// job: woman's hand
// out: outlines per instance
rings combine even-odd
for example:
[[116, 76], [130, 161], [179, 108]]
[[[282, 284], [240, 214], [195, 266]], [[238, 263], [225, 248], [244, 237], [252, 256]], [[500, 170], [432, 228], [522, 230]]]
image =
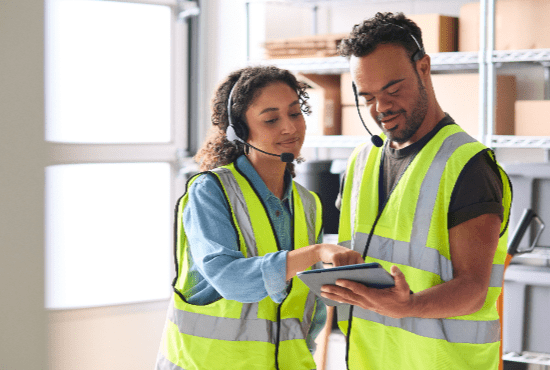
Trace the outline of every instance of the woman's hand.
[[359, 253], [348, 248], [333, 244], [318, 244], [318, 258], [321, 262], [334, 265], [334, 267], [347, 265], [364, 263], [363, 257]]
[[331, 244], [315, 244], [288, 252], [287, 256], [286, 279], [289, 280], [299, 272], [304, 270], [318, 262], [330, 263], [334, 266], [340, 266], [363, 263], [364, 261], [359, 253], [342, 246]]

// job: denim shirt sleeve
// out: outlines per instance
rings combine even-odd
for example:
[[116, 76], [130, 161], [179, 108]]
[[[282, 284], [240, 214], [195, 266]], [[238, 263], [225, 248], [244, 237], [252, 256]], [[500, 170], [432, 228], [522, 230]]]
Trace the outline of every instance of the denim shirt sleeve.
[[245, 258], [239, 249], [237, 234], [232, 224], [230, 209], [222, 189], [212, 175], [201, 175], [191, 186], [189, 190], [189, 200], [183, 215], [183, 225], [188, 239], [193, 262], [204, 279], [224, 298], [245, 303], [257, 302], [269, 295], [275, 303], [280, 303], [286, 295], [286, 251], [270, 253], [260, 257]]

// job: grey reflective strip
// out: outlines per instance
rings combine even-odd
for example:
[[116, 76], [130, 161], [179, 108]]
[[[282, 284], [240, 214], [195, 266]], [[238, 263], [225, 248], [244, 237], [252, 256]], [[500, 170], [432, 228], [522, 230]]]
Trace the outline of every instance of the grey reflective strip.
[[[438, 275], [445, 282], [450, 281], [453, 277], [453, 273], [452, 262], [440, 254], [438, 250], [427, 247], [413, 247], [412, 243], [394, 240], [375, 235], [373, 235], [369, 248], [368, 256], [388, 262], [409, 266]], [[492, 267], [489, 287], [502, 287], [504, 270], [504, 265], [493, 264]], [[364, 250], [368, 236], [366, 233], [356, 233], [354, 237], [355, 242], [355, 250], [362, 254]]]
[[351, 249], [351, 241], [349, 240], [346, 241], [338, 242], [338, 245]]
[[256, 246], [254, 234], [248, 210], [244, 196], [234, 176], [230, 170], [226, 168], [217, 168], [212, 171], [218, 174], [229, 198], [231, 208], [232, 208], [239, 223], [238, 227], [239, 227], [243, 236], [247, 249], [247, 257], [254, 257], [258, 256], [258, 251]]
[[298, 183], [294, 183], [303, 205], [304, 210], [308, 233], [308, 237], [309, 245], [312, 245], [316, 243], [316, 230], [315, 226], [316, 222], [316, 211], [317, 205], [313, 195], [305, 188]]
[[[210, 316], [196, 313], [179, 310], [171, 307], [168, 313], [168, 319], [178, 327], [180, 333], [205, 338], [229, 341], [257, 341], [275, 344], [277, 322], [263, 319], [251, 319], [244, 321], [240, 319]], [[301, 326], [300, 320], [296, 318], [290, 318], [281, 320], [281, 334], [280, 341], [300, 339], [305, 340], [306, 335], [304, 333]]]
[[157, 359], [155, 370], [186, 370], [174, 364], [162, 355], [162, 353], [159, 353]]
[[[337, 321], [345, 321], [347, 322], [349, 318], [350, 310], [351, 306], [349, 305], [339, 305], [337, 306], [336, 307]], [[346, 335], [347, 335], [347, 333], [343, 333]]]
[[444, 141], [429, 168], [424, 178], [420, 191], [412, 227], [411, 243], [416, 247], [424, 247], [427, 243], [429, 229], [427, 221], [432, 219], [433, 210], [435, 205], [439, 187], [447, 162], [452, 155], [461, 145], [475, 141], [473, 138], [464, 132], [460, 132], [447, 137]]
[[[356, 222], [356, 207], [358, 203], [362, 179], [364, 170], [368, 157], [369, 152], [372, 145], [366, 144], [360, 151], [357, 156], [354, 168], [353, 179], [350, 200], [350, 213], [351, 217], [350, 224], [350, 235], [354, 234]], [[351, 248], [353, 249], [354, 242], [352, 238]]]
[[491, 276], [490, 278], [489, 287], [502, 287], [503, 283], [504, 276], [504, 272], [505, 270], [504, 265], [497, 264], [493, 264], [492, 267]]
[[[411, 243], [391, 239], [373, 235], [369, 247], [368, 256], [385, 261], [410, 266], [421, 270], [430, 272], [440, 276], [443, 281], [450, 281], [453, 277], [453, 270], [451, 261], [440, 254], [438, 250], [420, 245], [415, 246]], [[354, 238], [356, 241], [355, 248], [359, 253], [363, 253], [368, 236], [366, 233], [356, 233]]]
[[259, 303], [256, 302], [252, 303], [242, 303], [241, 315], [241, 319], [243, 320], [248, 319], [248, 320], [252, 319], [256, 319], [258, 315], [258, 304]]
[[304, 313], [301, 324], [301, 328], [303, 337], [306, 338], [310, 328], [313, 317], [313, 311], [315, 307], [315, 294], [309, 289], [304, 310]]
[[462, 343], [481, 344], [498, 342], [500, 339], [500, 325], [499, 320], [487, 321], [456, 320], [452, 319], [427, 319], [411, 317], [400, 319], [396, 319], [381, 315], [371, 311], [355, 307], [353, 311], [353, 316], [366, 320], [392, 327], [400, 328], [420, 336], [429, 338], [445, 340], [454, 343]]

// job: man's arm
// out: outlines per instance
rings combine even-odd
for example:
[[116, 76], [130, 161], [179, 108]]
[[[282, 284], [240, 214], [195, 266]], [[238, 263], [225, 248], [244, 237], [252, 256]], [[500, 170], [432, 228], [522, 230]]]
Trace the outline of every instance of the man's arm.
[[323, 286], [324, 297], [341, 302], [356, 305], [379, 313], [388, 316], [397, 318], [408, 317], [441, 318], [465, 315], [478, 311], [483, 305], [488, 289], [491, 274], [493, 258], [498, 244], [501, 221], [499, 216], [494, 214], [485, 214], [460, 224], [449, 230], [450, 248], [454, 274], [453, 279], [420, 292], [411, 295], [405, 277], [396, 266], [392, 266], [391, 272], [395, 279], [396, 284], [394, 288], [380, 289], [368, 288], [361, 284], [346, 280], [337, 280], [337, 286]]

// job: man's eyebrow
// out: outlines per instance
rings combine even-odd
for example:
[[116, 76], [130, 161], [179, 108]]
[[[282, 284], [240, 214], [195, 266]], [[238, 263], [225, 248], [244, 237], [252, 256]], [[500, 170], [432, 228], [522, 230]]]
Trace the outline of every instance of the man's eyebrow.
[[[404, 79], [403, 77], [403, 79], [393, 80], [389, 82], [380, 89], [380, 91], [383, 91], [395, 84], [396, 84], [406, 79]], [[371, 95], [371, 93], [369, 92], [360, 92], [357, 94], [361, 96], [366, 95]]]

